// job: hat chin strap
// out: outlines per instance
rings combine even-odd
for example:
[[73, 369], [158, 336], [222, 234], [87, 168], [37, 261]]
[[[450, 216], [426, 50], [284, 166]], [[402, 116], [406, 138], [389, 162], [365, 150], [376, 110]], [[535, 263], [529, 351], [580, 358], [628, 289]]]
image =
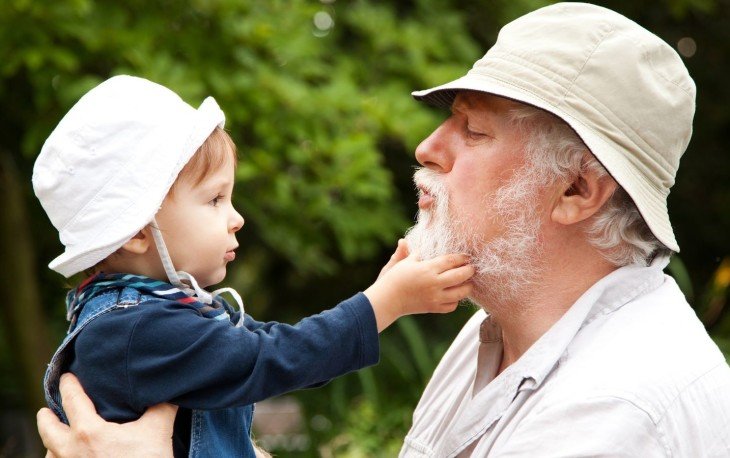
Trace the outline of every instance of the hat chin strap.
[[220, 293], [227, 292], [233, 297], [238, 306], [241, 315], [235, 327], [242, 327], [244, 319], [244, 306], [242, 298], [235, 289], [228, 287], [220, 288], [210, 292], [200, 287], [194, 277], [189, 273], [182, 271], [177, 271], [174, 267], [161, 232], [155, 219], [153, 218], [151, 226], [153, 238], [164, 269], [170, 283], [180, 289], [191, 297], [195, 297], [201, 302], [207, 304], [212, 304], [214, 297], [220, 295]]

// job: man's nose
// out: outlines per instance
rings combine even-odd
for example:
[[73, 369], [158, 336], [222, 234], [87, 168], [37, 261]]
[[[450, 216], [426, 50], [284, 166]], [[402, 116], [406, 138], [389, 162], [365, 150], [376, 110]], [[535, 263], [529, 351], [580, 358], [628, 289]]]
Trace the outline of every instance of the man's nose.
[[449, 131], [449, 119], [443, 123], [433, 132], [427, 138], [422, 141], [416, 149], [415, 156], [418, 162], [427, 168], [444, 173], [450, 171], [452, 164], [452, 156], [449, 147], [448, 135]]

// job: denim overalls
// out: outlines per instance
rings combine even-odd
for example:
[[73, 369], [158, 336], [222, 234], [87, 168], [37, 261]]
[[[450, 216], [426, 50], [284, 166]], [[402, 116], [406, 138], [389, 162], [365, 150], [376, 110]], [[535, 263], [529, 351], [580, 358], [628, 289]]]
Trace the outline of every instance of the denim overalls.
[[[192, 410], [191, 438], [189, 457], [255, 457], [250, 435], [253, 413], [253, 405], [206, 411]], [[46, 400], [49, 406], [64, 422], [69, 423], [62, 407], [59, 387], [60, 375], [67, 366], [69, 343], [93, 320], [116, 309], [136, 306], [157, 297], [145, 294], [130, 286], [122, 289], [114, 289], [100, 294], [91, 299], [75, 314], [71, 318], [71, 324], [68, 333], [48, 366], [44, 379], [44, 389]]]

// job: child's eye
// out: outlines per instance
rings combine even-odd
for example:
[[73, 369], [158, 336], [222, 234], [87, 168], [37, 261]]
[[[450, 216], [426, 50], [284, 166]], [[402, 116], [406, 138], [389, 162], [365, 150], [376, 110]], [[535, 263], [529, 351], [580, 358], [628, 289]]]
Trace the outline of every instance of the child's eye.
[[218, 206], [218, 205], [220, 201], [223, 197], [223, 195], [219, 194], [209, 202], [211, 205], [215, 207]]

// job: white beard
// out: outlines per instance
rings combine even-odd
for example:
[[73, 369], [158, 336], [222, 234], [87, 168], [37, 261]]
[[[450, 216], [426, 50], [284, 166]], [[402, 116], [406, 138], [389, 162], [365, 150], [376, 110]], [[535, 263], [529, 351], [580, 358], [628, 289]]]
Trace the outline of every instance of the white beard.
[[491, 240], [486, 241], [471, 228], [474, 222], [461, 220], [450, 210], [448, 197], [440, 180], [440, 174], [429, 169], [421, 168], [414, 175], [414, 180], [434, 197], [434, 204], [431, 210], [419, 210], [417, 224], [407, 231], [406, 238], [410, 250], [416, 251], [421, 259], [428, 259], [448, 253], [465, 253], [471, 256], [476, 272], [472, 300], [483, 306], [502, 304], [519, 301], [534, 282], [537, 275], [539, 252], [538, 236], [541, 225], [536, 205], [539, 188], [535, 174], [525, 169], [515, 173], [515, 177], [497, 191], [492, 203], [488, 201], [489, 196], [485, 196], [485, 207], [491, 205], [496, 216], [493, 221], [504, 229], [502, 234]]

